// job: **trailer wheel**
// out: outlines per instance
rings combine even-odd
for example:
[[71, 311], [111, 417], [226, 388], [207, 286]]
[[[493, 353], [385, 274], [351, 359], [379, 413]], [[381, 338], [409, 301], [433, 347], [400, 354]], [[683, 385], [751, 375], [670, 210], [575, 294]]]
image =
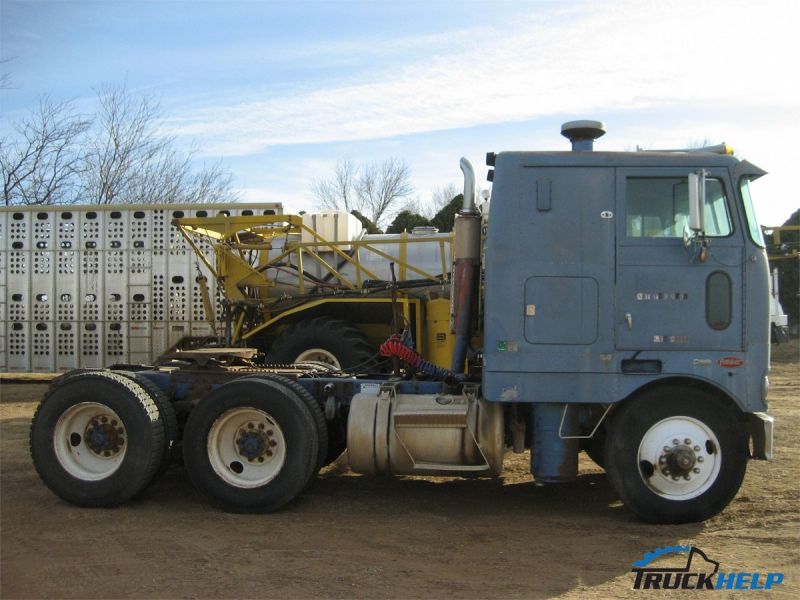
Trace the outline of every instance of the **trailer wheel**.
[[194, 408], [186, 424], [183, 443], [184, 462], [192, 482], [216, 504], [224, 509], [237, 512], [267, 512], [275, 510], [289, 502], [303, 490], [318, 466], [319, 438], [316, 424], [311, 412], [302, 400], [281, 382], [260, 378], [244, 378], [224, 384], [213, 391]]
[[322, 317], [318, 317], [298, 322], [284, 330], [271, 346], [266, 359], [271, 363], [324, 362], [336, 368], [345, 370], [369, 365], [374, 357], [375, 351], [363, 333], [355, 326], [347, 321]]
[[165, 444], [164, 425], [157, 407], [147, 392], [137, 383], [122, 375], [110, 372], [97, 371], [80, 373], [61, 378], [54, 383], [37, 409], [31, 427], [30, 444], [33, 463], [41, 479], [56, 495], [73, 504], [92, 507], [112, 507], [123, 503], [137, 494], [151, 482], [161, 464]]
[[609, 478], [625, 504], [643, 520], [655, 523], [678, 523], [702, 521], [715, 515], [725, 508], [737, 493], [744, 476], [748, 456], [746, 436], [731, 409], [712, 396], [696, 389], [683, 387], [668, 387], [646, 392], [617, 409], [610, 424], [605, 454]]

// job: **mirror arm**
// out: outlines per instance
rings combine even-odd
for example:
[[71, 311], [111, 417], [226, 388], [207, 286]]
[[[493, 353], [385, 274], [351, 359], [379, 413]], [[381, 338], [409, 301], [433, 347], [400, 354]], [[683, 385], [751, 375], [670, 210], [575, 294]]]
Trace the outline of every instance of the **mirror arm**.
[[709, 255], [709, 247], [710, 241], [705, 234], [705, 214], [706, 170], [701, 169], [688, 175], [689, 208], [689, 223], [684, 232], [683, 242], [685, 247], [694, 246], [695, 250], [692, 256], [692, 261], [696, 255], [700, 263], [705, 263]]

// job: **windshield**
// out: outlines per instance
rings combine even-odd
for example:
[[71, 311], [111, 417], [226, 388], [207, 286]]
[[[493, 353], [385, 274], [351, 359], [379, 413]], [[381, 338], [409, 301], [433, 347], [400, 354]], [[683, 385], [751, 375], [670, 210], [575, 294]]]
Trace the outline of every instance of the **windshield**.
[[761, 230], [756, 217], [749, 188], [749, 178], [743, 177], [740, 181], [740, 189], [748, 228], [751, 239], [760, 247], [764, 248], [765, 244]]

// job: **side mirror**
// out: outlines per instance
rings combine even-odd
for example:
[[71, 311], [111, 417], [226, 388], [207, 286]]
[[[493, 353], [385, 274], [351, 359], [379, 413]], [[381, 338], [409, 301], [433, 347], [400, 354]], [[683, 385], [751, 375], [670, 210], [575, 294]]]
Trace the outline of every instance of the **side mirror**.
[[704, 231], [705, 200], [706, 178], [706, 170], [701, 170], [694, 173], [690, 173], [688, 177], [689, 205], [689, 228], [695, 232], [700, 232]]

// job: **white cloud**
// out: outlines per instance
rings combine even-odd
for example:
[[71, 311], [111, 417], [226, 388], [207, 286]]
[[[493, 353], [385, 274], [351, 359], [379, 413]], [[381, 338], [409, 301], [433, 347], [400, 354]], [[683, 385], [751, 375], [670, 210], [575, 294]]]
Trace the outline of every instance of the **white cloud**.
[[[417, 58], [389, 72], [374, 69], [354, 74], [352, 78], [312, 90], [294, 91], [281, 90], [280, 95], [252, 97], [193, 110], [168, 122], [168, 133], [202, 139], [205, 154], [247, 155], [271, 146], [361, 140], [487, 124], [520, 121], [552, 114], [575, 114], [716, 100], [723, 104], [798, 105], [800, 96], [787, 74], [789, 56], [794, 55], [791, 4], [763, 2], [757, 5], [733, 2], [661, 3], [623, 1], [612, 4], [606, 2], [564, 10], [560, 4], [534, 5], [537, 14], [507, 30], [489, 29], [480, 32], [447, 32], [419, 40], [430, 54], [426, 59]], [[402, 48], [414, 45], [406, 38], [395, 47]], [[350, 43], [346, 50], [356, 53], [360, 51]]]

